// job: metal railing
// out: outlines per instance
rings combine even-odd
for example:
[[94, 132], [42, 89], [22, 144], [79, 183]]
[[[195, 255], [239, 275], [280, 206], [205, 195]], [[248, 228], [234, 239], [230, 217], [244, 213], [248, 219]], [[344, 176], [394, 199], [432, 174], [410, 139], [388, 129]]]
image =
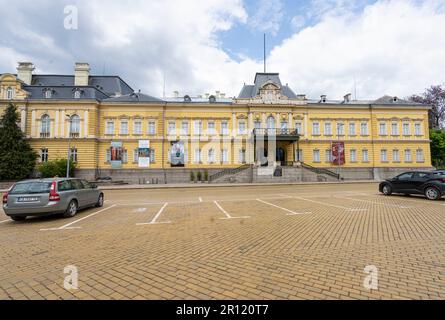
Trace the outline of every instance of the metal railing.
[[327, 169], [321, 168], [317, 168], [309, 165], [305, 163], [301, 163], [301, 166], [306, 169], [315, 173], [320, 174], [324, 174], [332, 177], [338, 179], [336, 180], [340, 180], [340, 175], [331, 171]]
[[299, 136], [298, 132], [294, 129], [274, 128], [257, 128], [253, 130], [253, 134], [255, 135], [270, 136], [281, 136], [285, 135], [290, 136]]
[[40, 134], [40, 138], [50, 138], [50, 133], [48, 132], [41, 132]]
[[209, 181], [211, 182], [217, 179], [227, 175], [231, 175], [236, 174], [240, 172], [244, 171], [248, 169], [253, 165], [250, 164], [245, 164], [237, 168], [233, 168], [225, 169], [219, 172], [209, 176]]

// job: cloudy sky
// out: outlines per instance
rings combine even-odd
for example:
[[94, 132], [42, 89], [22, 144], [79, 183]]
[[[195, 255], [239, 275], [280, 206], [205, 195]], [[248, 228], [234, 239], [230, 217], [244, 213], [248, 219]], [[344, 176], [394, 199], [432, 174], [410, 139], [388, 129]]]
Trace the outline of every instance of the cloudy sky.
[[[303, 93], [314, 98], [326, 93], [331, 98], [341, 99], [344, 94], [356, 91], [358, 99], [372, 99], [387, 94], [402, 97], [423, 91], [428, 85], [445, 83], [445, 0], [248, 0], [33, 0], [0, 0], [0, 73], [15, 71], [17, 61], [33, 61], [39, 73], [72, 74], [75, 61], [90, 62], [94, 74], [118, 74], [135, 89], [162, 97], [165, 78], [167, 96], [177, 89], [182, 94], [202, 94], [218, 90], [232, 97], [238, 94], [244, 82], [252, 83], [255, 73], [263, 70], [263, 33], [267, 33], [267, 59], [268, 71], [279, 72], [283, 83], [288, 83], [296, 93]], [[63, 10], [69, 5], [74, 5], [78, 11], [78, 30], [64, 28], [67, 17]]]

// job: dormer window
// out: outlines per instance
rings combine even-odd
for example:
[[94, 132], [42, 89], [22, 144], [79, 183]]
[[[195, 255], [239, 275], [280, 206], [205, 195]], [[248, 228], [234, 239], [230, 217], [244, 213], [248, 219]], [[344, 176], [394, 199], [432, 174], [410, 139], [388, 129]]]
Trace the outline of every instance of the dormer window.
[[184, 102], [188, 103], [192, 102], [192, 100], [190, 96], [189, 95], [185, 95], [184, 98]]
[[393, 102], [397, 102], [398, 100], [398, 98], [397, 97], [393, 97]]
[[50, 89], [45, 89], [44, 92], [44, 98], [47, 99], [51, 99], [53, 94], [53, 91]]
[[326, 95], [322, 95], [321, 97], [321, 101], [320, 99], [321, 103], [326, 103], [327, 101], [327, 96]]
[[6, 92], [6, 96], [7, 100], [11, 100], [13, 99], [14, 91], [11, 87], [8, 87]]
[[80, 99], [82, 94], [82, 91], [80, 90], [75, 90], [74, 93], [74, 99]]
[[213, 95], [212, 94], [209, 98], [209, 102], [211, 103], [215, 103], [216, 101], [216, 97]]

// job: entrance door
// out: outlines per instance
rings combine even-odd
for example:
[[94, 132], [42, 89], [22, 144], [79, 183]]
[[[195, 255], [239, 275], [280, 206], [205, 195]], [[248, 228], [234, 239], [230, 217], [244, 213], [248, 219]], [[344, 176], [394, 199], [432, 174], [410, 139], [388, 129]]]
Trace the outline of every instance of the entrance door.
[[276, 155], [276, 161], [281, 162], [282, 166], [286, 161], [286, 156], [285, 152], [283, 148], [277, 148]]

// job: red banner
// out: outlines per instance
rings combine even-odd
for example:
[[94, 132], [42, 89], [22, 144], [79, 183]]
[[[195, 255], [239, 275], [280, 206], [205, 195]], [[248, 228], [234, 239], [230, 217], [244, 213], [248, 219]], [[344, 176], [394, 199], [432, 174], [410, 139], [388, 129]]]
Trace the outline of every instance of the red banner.
[[332, 145], [332, 164], [340, 166], [345, 164], [345, 147], [344, 142], [333, 142]]

